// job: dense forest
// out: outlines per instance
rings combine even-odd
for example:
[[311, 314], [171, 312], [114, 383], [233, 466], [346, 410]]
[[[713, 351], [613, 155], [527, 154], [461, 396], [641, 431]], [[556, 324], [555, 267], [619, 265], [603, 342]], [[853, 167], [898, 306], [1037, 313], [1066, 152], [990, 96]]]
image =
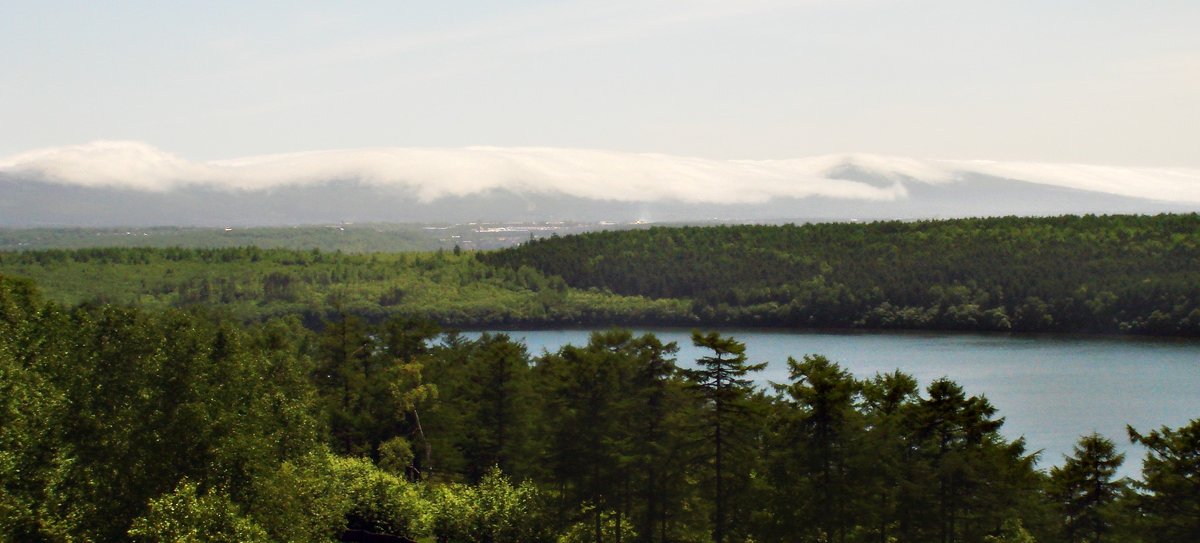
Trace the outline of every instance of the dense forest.
[[33, 278], [52, 300], [70, 305], [85, 302], [136, 304], [156, 308], [219, 305], [226, 314], [246, 322], [299, 313], [310, 326], [338, 312], [349, 312], [377, 323], [392, 317], [423, 318], [459, 328], [638, 325], [803, 327], [1200, 335], [1200, 224], [1200, 215], [968, 219], [943, 221], [655, 228], [534, 239], [517, 248], [486, 253], [456, 249], [426, 253], [353, 253], [275, 248], [110, 248], [0, 252], [0, 273]]
[[1098, 541], [1193, 542], [1200, 533], [1200, 418], [1183, 428], [1129, 429], [1128, 436], [1147, 450], [1142, 480], [1116, 479], [1122, 459], [1107, 436], [1083, 435], [1073, 455], [1046, 472], [1020, 440], [1008, 441], [999, 432], [1004, 420], [987, 401], [947, 379], [921, 384], [902, 372], [856, 377], [823, 356], [801, 353], [786, 362], [790, 379], [765, 390], [750, 381], [760, 366], [747, 363], [742, 343], [716, 333], [693, 333], [693, 341], [709, 354], [696, 361], [675, 360], [676, 346], [618, 329], [594, 333], [588, 343], [533, 357], [506, 335], [441, 333], [433, 323], [396, 317], [374, 324], [349, 313], [336, 314], [312, 331], [290, 316], [243, 325], [203, 309], [139, 308], [87, 303], [72, 307], [45, 301], [27, 280], [0, 278], [0, 541], [297, 542], [344, 540], [471, 542], [618, 542], [714, 541], [959, 542]]
[[531, 241], [521, 247], [479, 254], [480, 261], [511, 269], [531, 267], [548, 276], [561, 277], [570, 287], [690, 302], [690, 313], [701, 323], [793, 327], [846, 327], [1039, 332], [1127, 333], [1200, 336], [1200, 214], [1144, 216], [1070, 216], [1046, 218], [997, 218], [936, 221], [666, 228], [592, 233]]
[[[785, 361], [789, 379], [764, 388], [738, 339], [713, 332], [693, 332], [700, 360], [678, 360], [676, 345], [618, 328], [593, 333], [588, 343], [534, 355], [506, 335], [454, 333], [450, 326], [651, 324], [813, 326], [1123, 333], [1195, 335], [1200, 324], [1200, 216], [1179, 215], [648, 229], [554, 238], [499, 252], [368, 253], [272, 248], [117, 248], [0, 252], [0, 541], [65, 542], [269, 541], [572, 542], [716, 542], [959, 543], [1192, 542], [1200, 539], [1200, 418], [1180, 428], [1130, 428], [1123, 436], [1082, 435], [1067, 458], [1043, 458], [1000, 433], [1005, 420], [986, 399], [945, 378], [922, 384], [901, 371], [857, 376], [817, 353], [796, 353]], [[1146, 454], [1140, 479], [1117, 478], [1124, 459], [1113, 439], [1139, 443]]]
[[459, 250], [424, 253], [376, 253], [360, 254], [275, 248], [242, 247], [238, 248], [104, 248], [10, 252], [0, 252], [0, 272], [34, 279], [50, 299], [69, 305], [85, 302], [131, 304], [150, 308], [213, 306], [236, 320], [261, 322], [275, 316], [298, 315], [311, 327], [335, 313], [351, 313], [376, 323], [391, 317], [420, 318], [458, 327], [476, 327], [630, 323], [690, 323], [687, 301], [618, 295], [593, 289], [570, 289], [560, 278], [548, 276], [530, 267], [507, 268], [488, 265]]

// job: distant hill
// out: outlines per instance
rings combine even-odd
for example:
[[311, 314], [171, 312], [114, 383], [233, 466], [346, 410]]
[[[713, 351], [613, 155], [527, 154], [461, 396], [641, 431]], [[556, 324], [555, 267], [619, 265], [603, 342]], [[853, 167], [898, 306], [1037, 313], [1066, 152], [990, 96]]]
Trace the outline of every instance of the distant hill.
[[[1121, 333], [1200, 336], [1200, 214], [1147, 216], [1081, 216], [805, 224], [642, 228], [547, 237], [540, 230], [535, 241], [499, 251], [445, 251], [400, 254], [253, 248], [103, 248], [74, 250], [0, 251], [0, 274], [31, 278], [53, 299], [69, 304], [97, 301], [176, 307], [211, 304], [247, 321], [298, 313], [315, 322], [331, 311], [344, 310], [377, 320], [396, 315], [434, 319], [446, 325], [471, 327], [597, 325], [828, 327], [990, 331]], [[326, 242], [355, 230], [324, 229]], [[487, 234], [510, 236], [516, 233], [499, 226]]]
[[1123, 332], [1200, 336], [1200, 214], [1185, 215], [959, 219], [935, 221], [671, 228], [594, 233], [541, 240], [510, 249], [476, 255], [486, 263], [515, 270], [527, 268], [565, 280], [570, 287], [655, 299], [688, 299], [699, 322], [746, 326], [904, 328], [1047, 332]]

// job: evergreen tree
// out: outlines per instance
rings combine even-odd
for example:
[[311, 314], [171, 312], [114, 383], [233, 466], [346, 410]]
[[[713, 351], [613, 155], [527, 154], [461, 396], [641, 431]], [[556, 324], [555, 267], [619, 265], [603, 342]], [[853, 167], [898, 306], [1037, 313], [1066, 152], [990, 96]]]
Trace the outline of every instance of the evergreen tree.
[[[638, 521], [636, 530], [642, 542], [663, 541], [667, 539], [665, 532], [666, 518], [679, 512], [681, 500], [669, 500], [667, 496], [683, 494], [683, 488], [669, 488], [668, 467], [675, 455], [686, 447], [686, 428], [683, 423], [693, 405], [685, 393], [684, 383], [674, 360], [678, 348], [674, 343], [664, 344], [651, 334], [625, 340], [626, 332], [622, 332], [621, 341], [632, 362], [632, 372], [626, 409], [626, 447], [628, 451], [628, 464], [625, 471], [625, 486], [633, 488], [625, 494], [640, 494], [641, 500], [633, 515]], [[632, 503], [635, 495], [626, 495], [625, 500]]]
[[650, 333], [636, 338], [627, 329], [594, 332], [584, 348], [568, 346], [538, 362], [539, 383], [547, 392], [543, 409], [553, 472], [564, 477], [565, 489], [573, 494], [573, 501], [590, 503], [591, 527], [601, 526], [605, 508], [617, 513], [608, 517], [615, 526], [615, 534], [637, 533], [641, 541], [665, 540], [667, 517], [679, 514], [684, 491], [672, 482], [670, 462], [686, 448], [683, 421], [689, 402], [672, 356], [677, 351], [674, 344], [664, 345]]
[[335, 450], [350, 454], [370, 454], [372, 450], [372, 417], [368, 410], [375, 405], [374, 401], [381, 391], [377, 380], [372, 379], [375, 368], [374, 346], [365, 321], [357, 316], [340, 312], [335, 320], [326, 323], [325, 328], [320, 337], [317, 366], [314, 373], [314, 379], [323, 401]]
[[1143, 465], [1143, 480], [1135, 485], [1141, 492], [1137, 500], [1147, 519], [1148, 526], [1156, 541], [1167, 543], [1179, 543], [1200, 541], [1200, 419], [1194, 419], [1188, 425], [1175, 429], [1164, 427], [1144, 435], [1129, 427], [1128, 431], [1131, 441], [1145, 446], [1148, 450]]
[[912, 532], [903, 536], [925, 538], [944, 543], [980, 540], [984, 532], [1000, 522], [988, 522], [989, 518], [1005, 518], [1005, 499], [1009, 489], [999, 484], [1001, 471], [1010, 463], [1020, 463], [1024, 445], [1019, 441], [1007, 446], [998, 433], [1004, 419], [993, 419], [996, 409], [983, 397], [967, 396], [958, 384], [944, 378], [933, 381], [927, 389], [928, 397], [923, 399], [912, 409], [910, 421], [917, 451], [910, 489], [915, 491], [907, 495]]
[[[785, 408], [789, 414], [785, 438], [788, 444], [783, 457], [775, 460], [787, 463], [791, 469], [777, 469], [773, 473], [786, 474], [786, 478], [778, 483], [796, 485], [804, 490], [800, 493], [805, 499], [784, 499], [781, 504], [801, 509], [796, 524], [785, 529], [798, 537], [807, 532], [814, 541], [845, 541], [852, 519], [858, 517], [850, 509], [855, 489], [851, 482], [857, 467], [852, 465], [854, 453], [862, 439], [862, 419], [855, 407], [861, 391], [861, 384], [838, 365], [819, 355], [807, 355], [801, 360], [787, 359], [790, 383], [776, 385], [777, 390], [785, 394]], [[795, 489], [786, 487], [785, 493], [793, 494]]]
[[1122, 493], [1124, 482], [1114, 478], [1125, 456], [1116, 452], [1113, 442], [1097, 433], [1080, 438], [1072, 456], [1066, 457], [1063, 465], [1053, 468], [1050, 473], [1051, 495], [1061, 515], [1064, 534], [1069, 542], [1100, 543], [1113, 529], [1112, 507]]
[[709, 443], [712, 447], [712, 457], [715, 495], [712, 538], [715, 543], [724, 543], [729, 535], [727, 523], [729, 511], [726, 488], [728, 484], [727, 478], [730, 471], [736, 474], [745, 475], [741, 470], [728, 466], [725, 462], [730, 449], [738, 445], [740, 436], [748, 425], [747, 419], [753, 415], [747, 407], [748, 400], [754, 389], [752, 381], [746, 377], [749, 373], [759, 371], [766, 367], [766, 363], [748, 364], [744, 344], [714, 332], [706, 334], [694, 330], [691, 337], [695, 346], [711, 350], [714, 354], [702, 357], [696, 361], [698, 368], [683, 370], [704, 401], [703, 419]]
[[490, 334], [484, 333], [475, 343], [467, 359], [465, 388], [461, 392], [467, 400], [465, 439], [460, 445], [465, 462], [464, 473], [469, 481], [478, 482], [495, 467], [521, 480], [530, 474], [533, 459], [530, 440], [533, 420], [529, 359], [524, 346], [504, 334]]
[[556, 353], [545, 357], [538, 363], [539, 383], [547, 393], [543, 399], [544, 422], [550, 451], [548, 460], [553, 476], [560, 481], [563, 496], [569, 498], [569, 507], [560, 507], [559, 516], [562, 522], [568, 522], [577, 504], [588, 504], [589, 522], [597, 539], [601, 537], [604, 511], [618, 509], [622, 498], [621, 476], [625, 464], [628, 441], [627, 414], [623, 412], [623, 396], [629, 392], [626, 388], [632, 368], [629, 359], [621, 352], [623, 344], [631, 338], [627, 332], [593, 332], [587, 347], [565, 346]]
[[917, 403], [919, 388], [916, 379], [897, 370], [890, 373], [879, 374], [862, 383], [863, 410], [867, 431], [861, 452], [871, 458], [865, 465], [864, 484], [865, 501], [858, 510], [863, 514], [864, 523], [873, 534], [873, 541], [885, 543], [892, 538], [892, 533], [908, 522], [901, 515], [902, 509], [900, 505], [905, 497], [905, 473], [912, 465], [913, 448], [905, 427], [906, 418]]

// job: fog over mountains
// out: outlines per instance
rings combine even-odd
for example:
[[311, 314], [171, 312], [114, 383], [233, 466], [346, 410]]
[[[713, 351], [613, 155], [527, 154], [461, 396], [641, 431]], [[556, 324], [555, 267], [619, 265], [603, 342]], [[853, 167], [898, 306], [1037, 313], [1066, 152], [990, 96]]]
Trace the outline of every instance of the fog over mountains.
[[1200, 168], [1130, 168], [1082, 165], [956, 160], [926, 160], [858, 154], [842, 154], [783, 160], [725, 160], [592, 150], [547, 148], [384, 148], [305, 152], [196, 163], [138, 142], [95, 142], [90, 144], [37, 150], [0, 159], [0, 226], [286, 225], [337, 222], [575, 221], [828, 220], [1096, 213], [1146, 213], [1200, 211]]

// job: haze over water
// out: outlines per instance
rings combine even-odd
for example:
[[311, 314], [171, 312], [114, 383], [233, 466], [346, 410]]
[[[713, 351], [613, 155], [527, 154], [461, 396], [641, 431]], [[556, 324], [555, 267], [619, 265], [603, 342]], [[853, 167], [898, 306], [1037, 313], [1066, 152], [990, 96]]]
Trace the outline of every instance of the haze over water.
[[[1112, 440], [1127, 457], [1120, 475], [1138, 476], [1145, 449], [1128, 443], [1126, 424], [1143, 432], [1163, 426], [1181, 427], [1200, 414], [1200, 341], [1068, 336], [1016, 336], [1000, 334], [852, 333], [743, 330], [722, 330], [746, 344], [749, 361], [770, 363], [755, 379], [760, 386], [787, 381], [786, 358], [821, 353], [861, 379], [898, 369], [916, 377], [923, 388], [938, 377], [947, 377], [963, 386], [967, 395], [985, 395], [1006, 421], [1001, 432], [1010, 439], [1025, 437], [1028, 452], [1042, 450], [1039, 466], [1059, 465], [1080, 436], [1096, 431]], [[534, 356], [568, 344], [585, 345], [590, 331], [584, 330], [507, 331], [514, 339], [523, 340]], [[689, 330], [657, 329], [651, 331], [665, 342], [674, 341], [680, 346], [677, 361], [683, 366], [708, 353], [691, 345]]]

